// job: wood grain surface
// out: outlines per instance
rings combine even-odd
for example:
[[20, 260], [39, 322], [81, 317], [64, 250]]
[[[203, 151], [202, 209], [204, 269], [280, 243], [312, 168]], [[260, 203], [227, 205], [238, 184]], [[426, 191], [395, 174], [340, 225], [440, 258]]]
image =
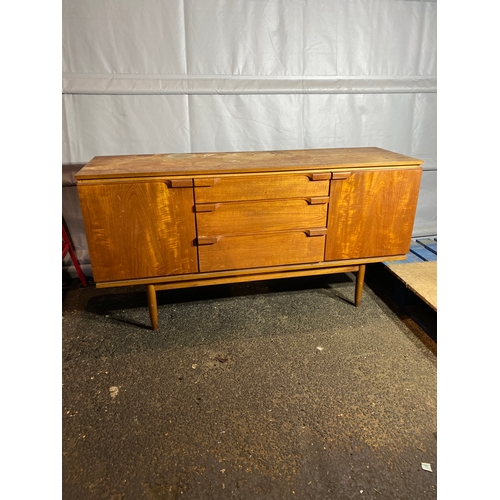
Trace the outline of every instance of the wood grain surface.
[[207, 174], [261, 172], [295, 170], [354, 168], [373, 166], [419, 166], [423, 161], [393, 152], [374, 147], [363, 148], [340, 148], [272, 151], [193, 153], [110, 156], [97, 156], [75, 175], [76, 180], [99, 178], [117, 178], [168, 175], [184, 175], [189, 172], [196, 175]]
[[311, 262], [320, 262], [324, 260], [324, 252], [325, 236], [308, 236], [304, 231], [295, 231], [291, 232], [251, 234], [225, 237], [213, 244], [199, 246], [199, 266], [201, 272], [221, 270], [242, 269], [269, 266], [286, 265]]
[[170, 188], [163, 182], [143, 182], [94, 185], [79, 185], [78, 189], [86, 231], [94, 278], [95, 282], [197, 272], [198, 268], [196, 248], [194, 242], [196, 235], [193, 207], [193, 188]]
[[406, 254], [409, 250], [422, 172], [420, 168], [411, 170], [353, 172], [347, 179], [331, 181], [331, 197], [328, 222], [328, 235], [326, 245], [326, 260], [336, 260], [371, 257], [385, 255]]
[[252, 201], [241, 202], [210, 204], [201, 204], [196, 206], [196, 217], [199, 236], [207, 236], [291, 230], [297, 229], [326, 228], [328, 203], [312, 204], [307, 200], [303, 199]]
[[329, 179], [314, 180], [312, 175], [303, 174], [289, 175], [285, 174], [275, 175], [259, 175], [254, 176], [244, 175], [228, 175], [223, 177], [209, 178], [197, 178], [194, 182], [196, 203], [255, 200], [284, 199], [296, 197], [315, 197], [328, 196], [330, 184]]

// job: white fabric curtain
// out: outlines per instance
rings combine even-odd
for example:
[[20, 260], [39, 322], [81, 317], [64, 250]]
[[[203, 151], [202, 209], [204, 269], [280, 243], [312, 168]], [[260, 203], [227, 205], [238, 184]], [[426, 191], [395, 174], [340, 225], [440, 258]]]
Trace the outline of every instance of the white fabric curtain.
[[73, 174], [96, 155], [100, 155], [376, 146], [425, 160], [414, 236], [437, 234], [436, 205], [437, 152], [436, 99], [437, 86], [436, 53], [437, 5], [435, 1], [381, 0], [152, 0], [63, 0], [63, 213], [82, 264], [89, 262]]

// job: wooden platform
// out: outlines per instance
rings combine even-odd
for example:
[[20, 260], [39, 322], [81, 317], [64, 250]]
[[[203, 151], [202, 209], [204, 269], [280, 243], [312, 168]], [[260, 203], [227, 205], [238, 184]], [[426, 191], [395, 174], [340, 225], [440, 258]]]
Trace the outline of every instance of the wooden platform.
[[384, 263], [391, 271], [396, 276], [411, 290], [426, 303], [437, 312], [437, 237], [429, 237], [427, 238], [419, 238], [413, 240], [406, 260], [402, 261], [394, 261]]
[[437, 342], [437, 236], [422, 238], [413, 239], [407, 258], [402, 261], [389, 261], [379, 265], [368, 266], [367, 282], [381, 291], [425, 330]]
[[387, 265], [394, 274], [410, 289], [419, 297], [437, 312], [437, 260], [425, 262], [412, 262], [405, 265], [398, 265], [388, 262]]

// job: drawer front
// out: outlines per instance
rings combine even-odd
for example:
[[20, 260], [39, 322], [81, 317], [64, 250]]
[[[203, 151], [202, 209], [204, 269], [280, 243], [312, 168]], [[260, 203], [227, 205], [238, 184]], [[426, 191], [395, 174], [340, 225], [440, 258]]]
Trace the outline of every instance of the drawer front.
[[329, 195], [329, 181], [331, 173], [319, 173], [284, 175], [260, 175], [225, 176], [209, 178], [194, 179], [196, 203], [275, 199], [287, 199], [297, 197], [316, 197]]
[[230, 236], [218, 238], [207, 238], [209, 244], [204, 244], [200, 237], [198, 250], [200, 272], [229, 270], [319, 262], [324, 260], [325, 237], [326, 229], [310, 230], [310, 235], [303, 231]]
[[196, 204], [196, 214], [198, 235], [205, 236], [282, 231], [315, 227], [326, 227], [328, 201], [328, 197], [317, 197], [308, 199], [279, 200], [267, 201], [253, 201], [229, 203]]

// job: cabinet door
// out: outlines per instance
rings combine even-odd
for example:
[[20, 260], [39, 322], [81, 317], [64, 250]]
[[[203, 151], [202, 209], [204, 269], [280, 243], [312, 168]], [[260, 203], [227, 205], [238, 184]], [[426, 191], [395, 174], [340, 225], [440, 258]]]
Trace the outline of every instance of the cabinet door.
[[418, 197], [422, 169], [394, 170], [352, 172], [347, 175], [334, 175], [331, 184], [329, 213], [325, 260], [334, 260], [404, 255], [409, 251]]
[[100, 282], [152, 277], [197, 272], [198, 268], [195, 241], [196, 233], [195, 229], [193, 187], [171, 187], [165, 182], [139, 182], [132, 182], [79, 185], [78, 189], [86, 231], [92, 268], [95, 282]]

